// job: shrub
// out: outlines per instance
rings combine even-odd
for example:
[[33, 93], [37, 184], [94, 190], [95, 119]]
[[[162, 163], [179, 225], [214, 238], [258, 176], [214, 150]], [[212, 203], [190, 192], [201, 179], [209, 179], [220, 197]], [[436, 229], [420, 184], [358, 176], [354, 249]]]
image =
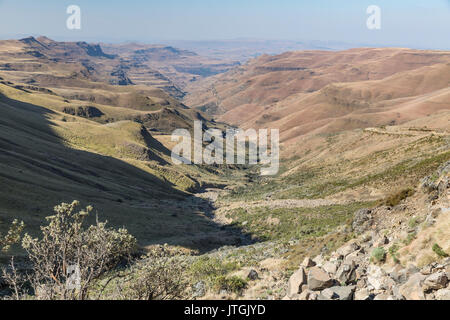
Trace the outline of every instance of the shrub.
[[435, 243], [432, 248], [433, 251], [440, 257], [448, 257], [449, 255], [445, 252], [444, 251], [437, 243]]
[[207, 278], [213, 282], [216, 277], [222, 276], [234, 270], [238, 269], [238, 264], [231, 262], [226, 262], [219, 260], [221, 259], [205, 256], [198, 259], [192, 264], [190, 268], [191, 272], [195, 279], [200, 279]]
[[377, 248], [375, 248], [372, 252], [371, 257], [377, 262], [381, 262], [385, 261], [386, 255], [385, 249], [381, 247]]
[[393, 260], [396, 264], [400, 263], [400, 261], [397, 255], [398, 249], [399, 249], [398, 245], [394, 244], [388, 250], [388, 251], [391, 256]]
[[241, 293], [243, 289], [247, 288], [247, 281], [237, 276], [225, 277], [227, 276], [221, 276], [216, 279], [215, 286], [217, 290], [225, 290], [229, 292], [237, 293]]
[[186, 267], [181, 255], [176, 251], [172, 251], [165, 247], [154, 248], [144, 257], [134, 263], [126, 273], [125, 277], [120, 272], [115, 276], [118, 278], [126, 278], [122, 281], [117, 283], [115, 288], [116, 294], [111, 297], [117, 299], [138, 300], [170, 300], [183, 298], [187, 286], [186, 282], [183, 278], [183, 272]]
[[415, 194], [415, 190], [409, 188], [407, 189], [401, 190], [401, 191], [392, 195], [385, 199], [383, 204], [387, 206], [393, 207], [397, 205], [402, 201]]
[[413, 217], [415, 218], [411, 218], [408, 222], [408, 226], [411, 228], [415, 228], [419, 223], [419, 221], [417, 217]]
[[[135, 250], [136, 240], [124, 229], [114, 230], [106, 227], [106, 223], [97, 221], [88, 227], [84, 228], [84, 220], [92, 210], [92, 206], [75, 213], [75, 209], [80, 204], [76, 200], [70, 204], [63, 203], [54, 208], [55, 215], [47, 217], [48, 225], [41, 228], [42, 235], [40, 239], [35, 239], [26, 233], [22, 241], [22, 246], [26, 251], [32, 266], [31, 271], [24, 280], [18, 277], [14, 267], [12, 273], [4, 275], [7, 281], [13, 288], [22, 288], [23, 293], [28, 292], [23, 288], [25, 283], [29, 286], [37, 299], [57, 299], [68, 300], [89, 298], [89, 292], [96, 280], [110, 270], [117, 266], [120, 261], [128, 257]], [[15, 299], [20, 297], [17, 289]]]
[[22, 232], [24, 228], [24, 223], [17, 220], [14, 220], [8, 232], [5, 236], [1, 236], [1, 233], [0, 236], [0, 250], [3, 251], [7, 251], [10, 247], [11, 245], [20, 241], [20, 237]]
[[411, 242], [415, 239], [416, 239], [417, 235], [416, 232], [412, 232], [408, 233], [408, 234], [407, 238], [403, 240], [404, 245], [408, 245], [412, 243]]

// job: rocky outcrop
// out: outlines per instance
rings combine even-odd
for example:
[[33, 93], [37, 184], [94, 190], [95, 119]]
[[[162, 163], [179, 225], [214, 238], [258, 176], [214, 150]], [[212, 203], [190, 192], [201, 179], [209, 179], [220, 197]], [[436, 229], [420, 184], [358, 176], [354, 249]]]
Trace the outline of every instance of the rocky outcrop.
[[81, 106], [77, 108], [73, 107], [64, 107], [63, 112], [70, 115], [75, 115], [80, 117], [89, 118], [94, 118], [103, 116], [104, 114], [102, 111], [95, 107], [91, 106]]
[[[445, 300], [450, 299], [450, 272], [450, 257], [442, 264], [434, 263], [426, 266], [419, 270], [415, 265], [409, 265], [406, 269], [399, 265], [393, 266], [382, 266], [371, 263], [368, 255], [354, 254], [356, 252], [362, 252], [358, 249], [349, 253], [349, 248], [358, 248], [353, 244], [341, 248], [332, 254], [332, 258], [320, 265], [309, 267], [301, 267], [290, 277], [287, 293], [285, 299], [300, 300], [412, 300], [438, 299]], [[342, 251], [352, 258], [346, 260], [342, 253]], [[322, 260], [318, 257], [314, 261]]]

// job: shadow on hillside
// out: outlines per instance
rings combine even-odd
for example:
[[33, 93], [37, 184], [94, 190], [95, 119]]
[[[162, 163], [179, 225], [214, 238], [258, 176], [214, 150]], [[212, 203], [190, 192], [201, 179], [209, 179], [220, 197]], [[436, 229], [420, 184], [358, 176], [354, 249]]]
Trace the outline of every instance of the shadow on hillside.
[[[11, 221], [16, 218], [26, 223], [26, 231], [33, 235], [39, 235], [39, 226], [45, 224], [45, 217], [53, 214], [53, 207], [62, 202], [80, 201], [83, 206], [91, 204], [96, 212], [90, 218], [92, 222], [98, 216], [99, 220], [107, 220], [110, 226], [127, 228], [138, 240], [142, 246], [165, 243], [182, 246], [203, 252], [227, 245], [239, 245], [248, 243], [249, 235], [243, 234], [239, 228], [223, 227], [213, 222], [205, 213], [212, 206], [208, 201], [202, 200], [175, 189], [166, 182], [138, 168], [118, 159], [68, 147], [52, 128], [56, 125], [49, 120], [56, 113], [43, 107], [10, 99], [0, 93], [0, 108], [2, 115], [0, 122], [0, 232], [4, 232]], [[157, 140], [150, 140], [156, 147], [163, 148]]]

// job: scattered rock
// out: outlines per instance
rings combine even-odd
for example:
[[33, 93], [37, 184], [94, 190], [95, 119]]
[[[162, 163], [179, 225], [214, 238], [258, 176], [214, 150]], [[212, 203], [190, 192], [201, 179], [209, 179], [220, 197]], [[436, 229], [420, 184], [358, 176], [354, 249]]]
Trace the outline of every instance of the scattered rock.
[[374, 247], [381, 247], [389, 243], [389, 239], [385, 236], [383, 235], [374, 242]]
[[339, 262], [329, 262], [331, 261], [327, 262], [322, 266], [323, 270], [330, 274], [335, 274], [337, 271], [339, 266]]
[[318, 298], [318, 300], [352, 300], [355, 289], [355, 286], [333, 286], [335, 287], [328, 288], [322, 291]]
[[435, 292], [434, 295], [436, 300], [450, 300], [450, 288], [446, 288], [448, 289], [441, 289]]
[[349, 284], [350, 283], [356, 282], [356, 276], [355, 272], [356, 266], [354, 262], [351, 264], [342, 264], [339, 268], [336, 273], [336, 279], [341, 283]]
[[313, 259], [313, 261], [316, 265], [317, 266], [322, 266], [325, 262], [325, 260], [322, 254], [321, 254], [317, 256]]
[[313, 292], [309, 290], [306, 290], [302, 292], [299, 296], [298, 300], [309, 300], [310, 297]]
[[340, 248], [336, 250], [336, 252], [344, 257], [345, 257], [350, 254], [358, 250], [360, 247], [357, 243], [353, 242]]
[[384, 300], [382, 301], [388, 300], [392, 300], [394, 299], [389, 299], [389, 298], [393, 297], [388, 294], [384, 292], [382, 293], [381, 293], [375, 296], [376, 297], [372, 300]]
[[256, 280], [258, 279], [258, 275], [257, 270], [256, 272], [253, 268], [246, 277], [250, 280]]
[[202, 297], [205, 295], [206, 289], [205, 283], [202, 281], [200, 281], [195, 284], [194, 283], [193, 290], [193, 297]]
[[373, 300], [375, 296], [369, 292], [370, 291], [366, 288], [362, 288], [364, 289], [357, 290], [355, 291], [354, 296], [354, 300]]
[[419, 273], [417, 273], [410, 276], [407, 282], [400, 286], [399, 290], [400, 294], [406, 298], [408, 300], [425, 300], [424, 289], [423, 291], [422, 284], [425, 279], [427, 277]]
[[354, 215], [353, 223], [352, 224], [352, 228], [355, 232], [359, 233], [363, 233], [371, 224], [372, 220], [372, 214], [371, 216], [372, 211], [368, 209], [361, 209], [357, 211], [356, 211]]
[[334, 282], [325, 271], [318, 267], [314, 267], [310, 269], [308, 273], [308, 277], [307, 281], [309, 289], [313, 291], [322, 290], [330, 287], [333, 286]]
[[383, 288], [383, 282], [384, 274], [383, 270], [379, 267], [374, 265], [370, 265], [367, 271], [368, 278], [367, 276], [368, 283], [376, 290], [379, 290]]
[[301, 293], [302, 287], [306, 282], [306, 276], [305, 271], [303, 267], [302, 267], [296, 271], [290, 278], [288, 284], [287, 295], [290, 297], [296, 294], [297, 294]]
[[447, 276], [445, 272], [439, 272], [430, 275], [425, 279], [423, 284], [423, 288], [425, 291], [436, 290], [442, 289], [446, 287], [448, 280]]
[[312, 267], [316, 265], [316, 263], [308, 257], [306, 257], [302, 263], [301, 266], [304, 266], [302, 267], [307, 268]]

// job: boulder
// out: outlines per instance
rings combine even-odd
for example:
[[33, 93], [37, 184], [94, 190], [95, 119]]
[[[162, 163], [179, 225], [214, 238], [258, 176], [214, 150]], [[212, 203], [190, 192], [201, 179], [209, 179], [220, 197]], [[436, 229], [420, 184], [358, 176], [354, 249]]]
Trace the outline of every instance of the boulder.
[[316, 266], [322, 266], [325, 262], [325, 260], [322, 254], [321, 254], [317, 256], [313, 259], [313, 263], [314, 262]]
[[368, 284], [372, 286], [375, 290], [379, 290], [383, 288], [383, 282], [384, 274], [383, 270], [379, 267], [374, 265], [370, 265], [367, 270], [367, 278]]
[[389, 243], [389, 239], [384, 235], [382, 236], [381, 236], [376, 240], [374, 242], [373, 246], [376, 247], [381, 247]]
[[336, 253], [345, 257], [350, 254], [358, 250], [361, 247], [356, 243], [354, 242], [343, 246], [336, 250]]
[[325, 263], [324, 264], [322, 267], [324, 270], [325, 271], [330, 274], [335, 274], [337, 271], [340, 264], [339, 262], [333, 262], [329, 261]]
[[253, 270], [250, 270], [247, 276], [248, 279], [251, 280], [257, 280], [259, 276], [256, 270], [252, 269]]
[[311, 293], [313, 293], [313, 292], [309, 290], [305, 290], [299, 295], [298, 300], [309, 300]]
[[366, 256], [364, 249], [360, 249], [353, 252], [346, 256], [344, 262], [348, 264], [355, 262], [356, 264], [360, 264], [361, 263], [365, 260]]
[[313, 267], [309, 270], [307, 279], [308, 287], [310, 290], [315, 291], [322, 290], [330, 287], [333, 286], [334, 282], [330, 277], [325, 271], [318, 267]]
[[317, 264], [311, 259], [309, 258], [311, 257], [306, 257], [303, 261], [301, 265], [301, 266], [305, 268], [309, 268], [314, 266]]
[[350, 264], [342, 264], [339, 268], [336, 273], [336, 280], [337, 280], [341, 283], [349, 284], [350, 283], [356, 282], [356, 266], [354, 262]]
[[426, 277], [420, 273], [415, 273], [409, 277], [408, 281], [401, 286], [400, 286], [399, 290], [400, 294], [408, 300], [425, 300], [424, 289], [423, 291], [422, 284]]
[[312, 292], [309, 296], [309, 300], [318, 300], [318, 298], [319, 294], [316, 292]]
[[393, 270], [389, 275], [394, 281], [401, 284], [405, 283], [408, 279], [407, 270], [405, 269], [400, 269], [398, 270]]
[[373, 300], [375, 296], [374, 294], [371, 294], [367, 288], [363, 288], [359, 290], [357, 290], [355, 291], [354, 296], [354, 300]]
[[435, 292], [435, 299], [438, 300], [450, 300], [450, 288], [446, 288], [448, 289], [441, 289]]
[[318, 300], [352, 300], [355, 289], [355, 286], [335, 286], [326, 289], [321, 292], [318, 298]]
[[448, 280], [447, 276], [445, 272], [437, 272], [439, 273], [434, 273], [430, 275], [424, 280], [423, 284], [423, 288], [425, 291], [436, 290], [442, 289], [446, 287]]
[[393, 297], [392, 296], [385, 292], [382, 293], [378, 294], [377, 294], [373, 300], [383, 300], [381, 301], [390, 300], [394, 300], [389, 298]]
[[291, 297], [297, 294], [301, 293], [302, 287], [306, 282], [306, 276], [305, 271], [303, 267], [302, 267], [296, 271], [290, 278], [288, 284], [287, 295]]
[[352, 228], [355, 232], [359, 233], [363, 233], [370, 225], [372, 220], [371, 210], [367, 209], [361, 209], [357, 211], [356, 211], [354, 215], [352, 226]]
[[195, 283], [192, 289], [193, 289], [193, 297], [203, 297], [205, 294], [206, 290], [206, 286], [204, 282], [202, 281], [198, 281], [200, 282]]

